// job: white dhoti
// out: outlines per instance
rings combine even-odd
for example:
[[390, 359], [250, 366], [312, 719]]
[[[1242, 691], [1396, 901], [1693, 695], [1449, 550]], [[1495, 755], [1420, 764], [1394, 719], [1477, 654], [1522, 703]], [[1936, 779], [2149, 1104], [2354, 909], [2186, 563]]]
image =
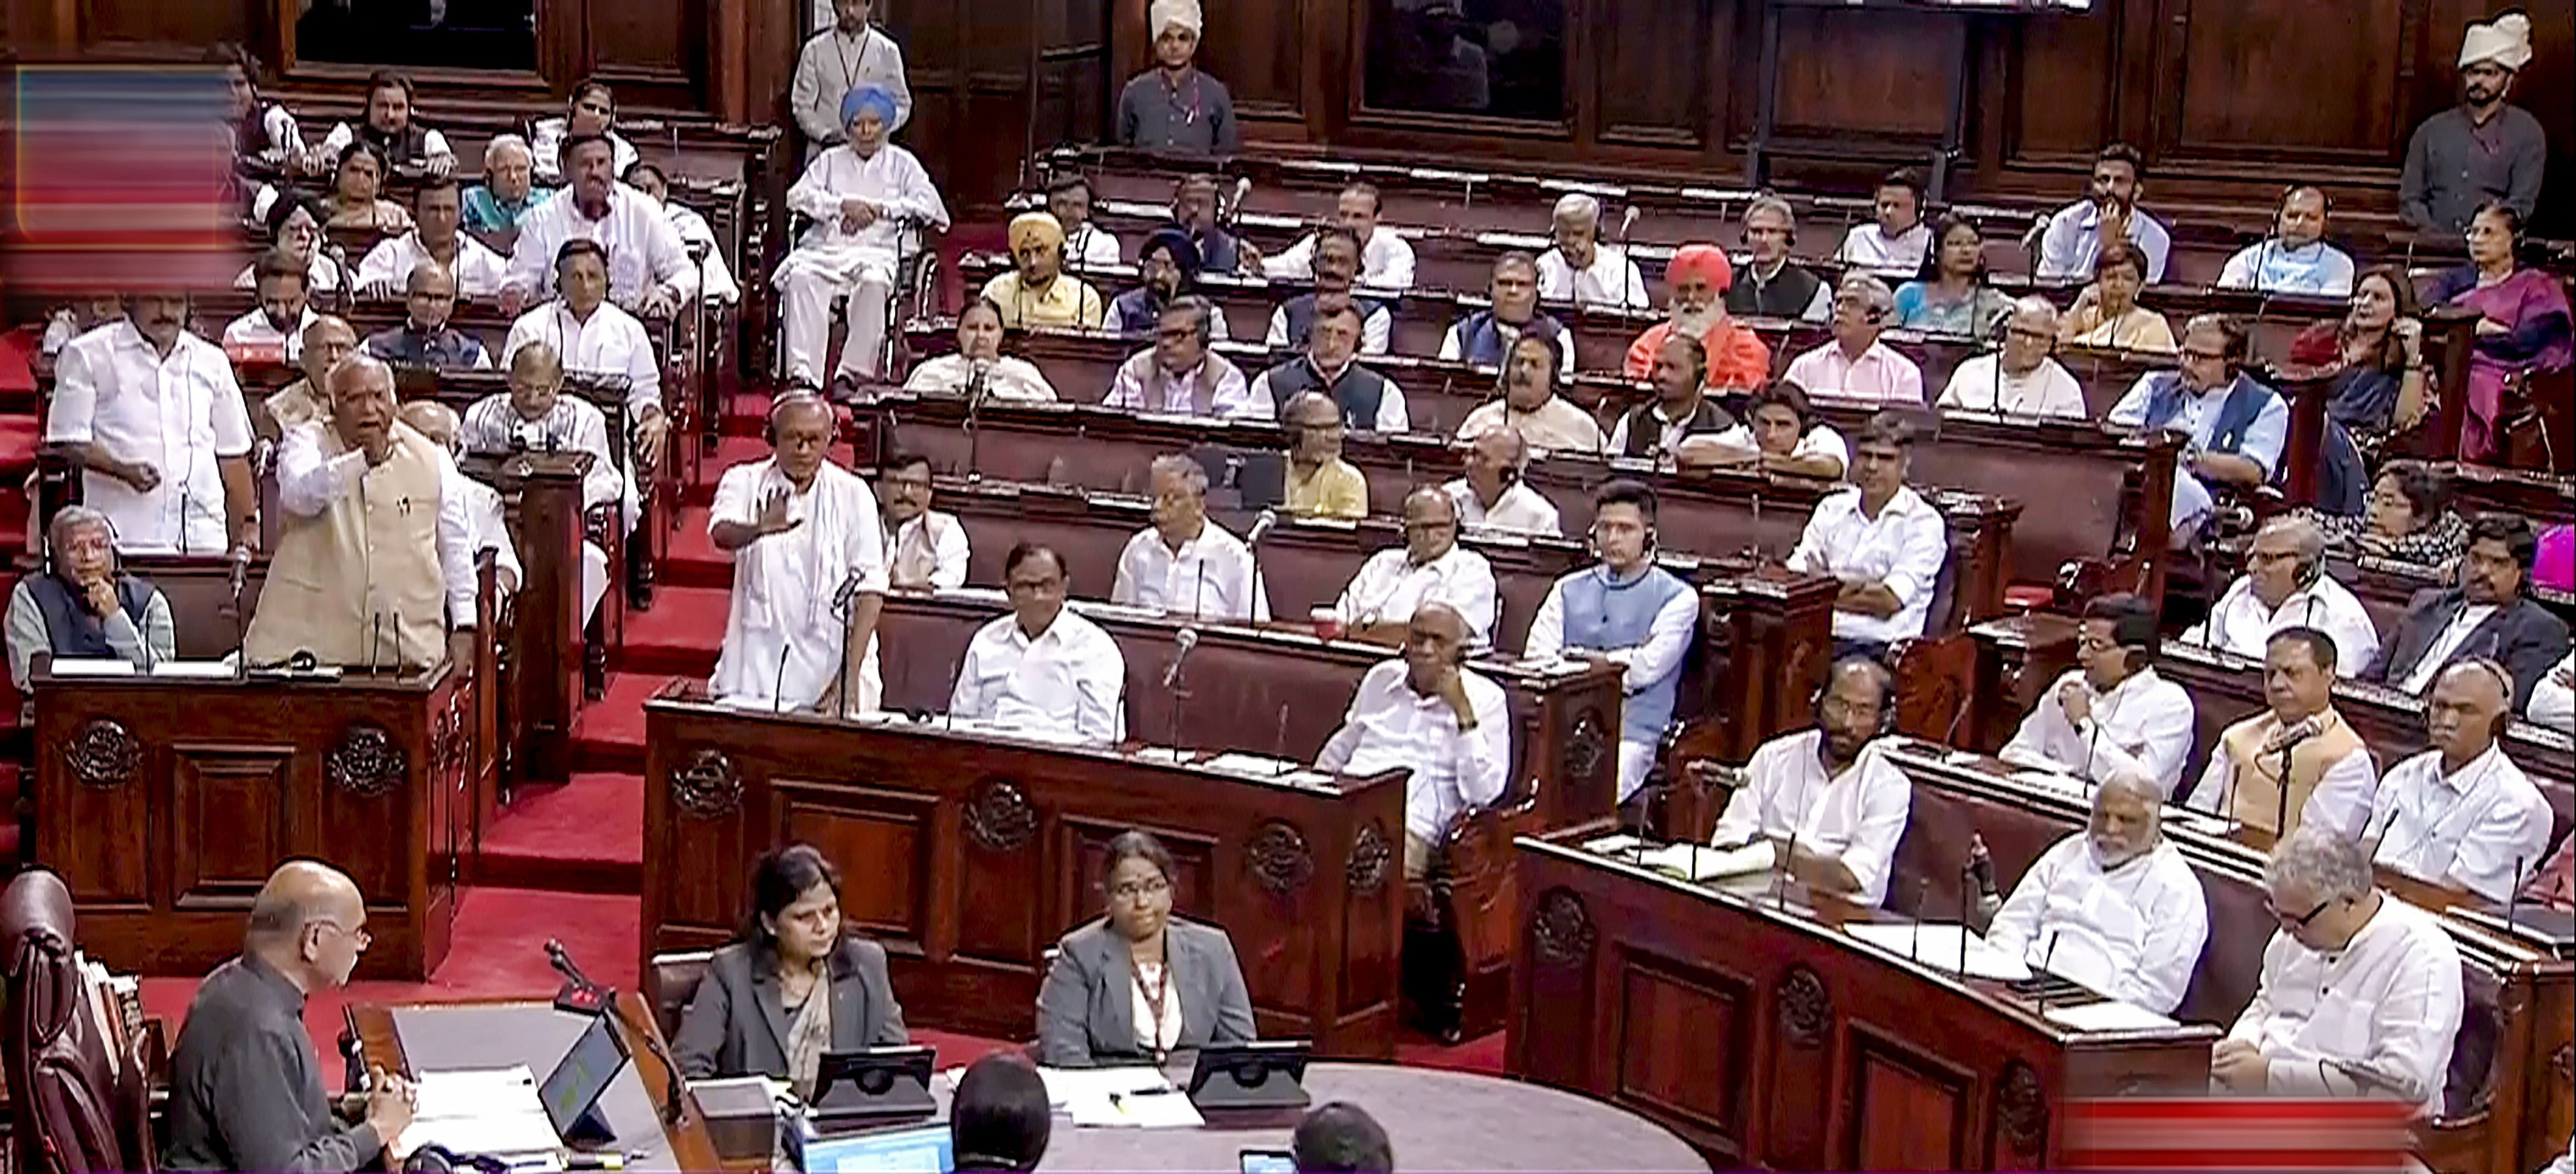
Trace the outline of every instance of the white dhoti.
[[788, 383], [823, 387], [830, 381], [823, 376], [822, 356], [828, 344], [834, 298], [846, 297], [847, 335], [832, 374], [872, 379], [879, 373], [893, 291], [895, 260], [892, 252], [864, 245], [798, 247], [782, 262], [775, 283], [782, 295], [784, 372]]
[[609, 582], [609, 560], [607, 554], [596, 542], [584, 541], [582, 545], [582, 615], [586, 624], [596, 619]]
[[[752, 708], [809, 709], [841, 680], [848, 607], [856, 607], [862, 594], [882, 594], [886, 589], [881, 527], [870, 488], [853, 474], [826, 462], [811, 493], [789, 495], [786, 505], [795, 527], [754, 540], [735, 554], [734, 580], [724, 643], [710, 688], [720, 703]], [[710, 514], [719, 521], [752, 517], [761, 493], [786, 485], [772, 459], [727, 471]], [[882, 686], [873, 639], [851, 675], [844, 707], [854, 714], [881, 709]]]
[[1617, 765], [1618, 770], [1617, 797], [1619, 802], [1625, 803], [1644, 782], [1655, 762], [1657, 746], [1653, 743], [1624, 739], [1619, 742]]

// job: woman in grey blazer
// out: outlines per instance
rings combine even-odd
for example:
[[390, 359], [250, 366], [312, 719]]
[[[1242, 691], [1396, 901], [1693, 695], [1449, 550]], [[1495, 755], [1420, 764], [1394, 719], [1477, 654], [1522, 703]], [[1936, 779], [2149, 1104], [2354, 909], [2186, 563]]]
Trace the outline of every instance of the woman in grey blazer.
[[1231, 940], [1222, 929], [1172, 918], [1174, 868], [1170, 855], [1151, 834], [1130, 830], [1110, 841], [1102, 882], [1108, 915], [1064, 934], [1038, 996], [1039, 1060], [1047, 1066], [1074, 1067], [1159, 1061], [1171, 1051], [1253, 1040], [1257, 1034], [1247, 989]]
[[797, 844], [765, 853], [754, 868], [750, 910], [738, 941], [715, 952], [685, 1011], [673, 1049], [684, 1074], [692, 1079], [760, 1075], [788, 1080], [800, 1096], [810, 1096], [821, 1053], [907, 1044], [907, 1032], [889, 981], [885, 951], [876, 943], [843, 933], [837, 897], [838, 872], [813, 846]]

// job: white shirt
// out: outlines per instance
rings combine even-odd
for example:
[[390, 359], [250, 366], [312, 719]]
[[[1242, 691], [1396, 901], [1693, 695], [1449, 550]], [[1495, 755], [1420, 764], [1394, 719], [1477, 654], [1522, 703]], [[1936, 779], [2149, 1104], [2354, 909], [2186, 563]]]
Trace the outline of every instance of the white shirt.
[[[1849, 465], [1848, 445], [1838, 432], [1825, 423], [1815, 423], [1808, 428], [1791, 451], [1791, 459], [1829, 457], [1836, 462], [1838, 478]], [[1748, 423], [1740, 422], [1713, 437], [1703, 435], [1686, 438], [1684, 444], [1688, 449], [1704, 445], [1757, 454], [1758, 445]]]
[[1619, 245], [1596, 243], [1593, 264], [1577, 271], [1561, 251], [1552, 247], [1538, 256], [1540, 298], [1550, 301], [1571, 301], [1588, 306], [1608, 306], [1645, 310], [1652, 306], [1641, 272]]
[[[1362, 250], [1362, 268], [1356, 284], [1365, 289], [1395, 292], [1409, 291], [1415, 280], [1415, 256], [1412, 247], [1390, 226], [1381, 223], [1373, 229]], [[1311, 279], [1316, 236], [1309, 232], [1281, 254], [1263, 259], [1262, 268], [1265, 276], [1276, 279]]]
[[2437, 637], [2399, 687], [2411, 694], [2422, 695], [2429, 689], [2457, 650], [2498, 609], [2492, 604], [2467, 604]]
[[470, 529], [469, 544], [476, 553], [486, 549], [495, 551], [496, 567], [508, 572], [510, 583], [525, 585], [525, 574], [506, 523], [505, 504], [496, 489], [472, 478], [460, 476], [453, 484], [457, 487]]
[[229, 544], [228, 509], [218, 461], [247, 456], [253, 443], [250, 423], [230, 362], [219, 348], [185, 329], [165, 359], [129, 320], [120, 320], [84, 333], [66, 344], [58, 357], [55, 388], [45, 420], [46, 443], [85, 443], [121, 461], [147, 463], [158, 473], [159, 484], [145, 492], [95, 470], [83, 471], [83, 503], [106, 514], [114, 527], [116, 548], [123, 553], [222, 554]]
[[1462, 732], [1454, 710], [1441, 698], [1415, 693], [1408, 683], [1407, 663], [1399, 656], [1370, 667], [1356, 689], [1342, 724], [1318, 754], [1317, 768], [1338, 774], [1369, 776], [1393, 769], [1408, 769], [1406, 831], [1415, 838], [1436, 844], [1459, 812], [1495, 801], [1504, 793], [1510, 758], [1510, 729], [1504, 690], [1482, 674], [1462, 668], [1460, 678], [1476, 727]]
[[2564, 682], [2563, 678], [2576, 668], [2576, 652], [2572, 652], [2546, 673], [2534, 689], [2527, 704], [2525, 716], [2532, 723], [2564, 732], [2576, 727], [2576, 687]]
[[2381, 639], [2366, 609], [2351, 592], [2330, 575], [2321, 574], [2315, 584], [2290, 593], [2279, 608], [2267, 608], [2254, 592], [2251, 575], [2240, 576], [2224, 593], [2205, 619], [2181, 636], [2181, 643], [2213, 647], [2257, 661], [2263, 658], [2270, 637], [2281, 629], [2311, 627], [2327, 634], [2336, 647], [2338, 676], [2353, 678], [2376, 657]]
[[1880, 224], [1872, 220], [1855, 224], [1848, 230], [1833, 259], [1848, 267], [1911, 278], [1920, 271], [1924, 257], [1931, 244], [1931, 227], [1921, 222], [1893, 238], [1886, 236]]
[[[569, 137], [568, 117], [558, 115], [538, 120], [533, 124], [530, 144], [532, 175], [536, 183], [549, 187], [560, 187], [564, 181], [561, 159], [563, 142]], [[612, 175], [625, 176], [640, 157], [633, 144], [610, 128], [603, 136], [612, 147]]]
[[629, 381], [626, 405], [631, 419], [640, 419], [644, 409], [661, 407], [660, 373], [652, 342], [641, 322], [612, 302], [601, 302], [586, 322], [579, 320], [562, 302], [550, 302], [528, 309], [513, 323], [497, 365], [506, 371], [518, 350], [533, 342], [544, 341], [555, 350], [565, 371], [604, 376], [625, 376]]
[[1955, 367], [1936, 406], [2011, 416], [2045, 416], [2084, 420], [2091, 416], [2079, 382], [2052, 357], [2044, 357], [2036, 368], [2022, 376], [2001, 371], [1998, 357], [1990, 354], [1968, 357]]
[[632, 526], [636, 498], [608, 441], [605, 412], [576, 393], [560, 394], [546, 417], [532, 422], [522, 418], [505, 392], [496, 392], [469, 406], [459, 426], [459, 445], [467, 454], [503, 454], [512, 451], [514, 441], [529, 451], [579, 451], [594, 457], [584, 478], [583, 503], [585, 508], [620, 501], [628, 513], [627, 523]]
[[[1148, 388], [1143, 372], [1157, 368], [1150, 347], [1139, 363], [1135, 356], [1120, 365], [1100, 406], [1149, 414], [1197, 416], [1196, 389], [1209, 363], [1219, 362], [1213, 354], [1202, 359], [1200, 366], [1183, 375], [1164, 374], [1156, 388]], [[1275, 420], [1275, 405], [1264, 382], [1256, 395], [1239, 368], [1230, 362], [1221, 362], [1212, 391], [1207, 419]]]
[[[401, 297], [407, 290], [411, 272], [423, 261], [433, 259], [415, 230], [381, 240], [361, 260], [356, 279], [358, 291], [365, 297]], [[507, 262], [470, 233], [458, 232], [456, 260], [448, 266], [459, 299], [496, 298], [506, 277]]]
[[898, 587], [958, 588], [966, 582], [971, 556], [971, 541], [962, 524], [954, 515], [926, 509], [923, 513], [900, 524], [887, 539], [890, 585]]
[[[847, 585], [857, 594], [883, 594], [887, 587], [882, 528], [873, 491], [860, 477], [826, 460], [809, 486], [800, 494], [772, 457], [736, 465], [722, 473], [709, 514], [710, 535], [718, 523], [755, 524], [765, 495], [784, 490], [792, 529], [758, 538], [733, 553], [734, 573], [724, 642], [709, 689], [721, 703], [771, 709], [799, 709], [813, 706], [843, 675], [847, 617], [835, 614], [834, 599]], [[861, 713], [879, 708], [882, 691], [876, 642], [870, 641], [844, 704]]]
[[318, 317], [308, 304], [301, 312], [291, 332], [279, 330], [270, 320], [264, 309], [255, 308], [236, 318], [225, 327], [221, 340], [228, 353], [234, 348], [244, 347], [251, 348], [279, 347], [286, 362], [292, 365], [300, 360], [302, 334]]
[[1712, 835], [1712, 845], [1732, 848], [1762, 836], [1790, 840], [1816, 854], [1837, 859], [1860, 884], [1859, 903], [1875, 906], [1883, 902], [1895, 852], [1910, 817], [1911, 783], [1900, 769], [1887, 761], [1877, 742], [1865, 747], [1853, 765], [1829, 779], [1821, 755], [1823, 731], [1812, 729], [1781, 735], [1760, 746], [1746, 765], [1746, 782], [1734, 792]]
[[1114, 235], [1087, 221], [1068, 233], [1062, 254], [1066, 271], [1077, 277], [1085, 276], [1085, 272], [1116, 268], [1122, 264], [1122, 246]]
[[1196, 538], [1184, 542], [1176, 552], [1151, 525], [1137, 532], [1124, 547], [1117, 562], [1111, 601], [1116, 604], [1159, 610], [1170, 615], [1230, 621], [1265, 621], [1271, 617], [1266, 591], [1251, 551], [1239, 538], [1209, 519]]
[[[1633, 695], [1668, 682], [1679, 671], [1696, 628], [1699, 603], [1698, 592], [1685, 590], [1677, 593], [1655, 613], [1644, 643], [1622, 648], [1584, 648], [1575, 650], [1601, 656], [1623, 667], [1623, 694]], [[1607, 567], [1598, 564], [1558, 579], [1549, 590], [1531, 623], [1522, 659], [1535, 662], [1559, 659], [1568, 652], [1565, 636], [1564, 589], [1567, 580], [1580, 576], [1610, 577]]]
[[[791, 277], [811, 272], [837, 284], [862, 280], [891, 282], [906, 239], [907, 221], [946, 230], [951, 220], [943, 200], [918, 158], [902, 147], [885, 143], [866, 158], [844, 143], [819, 153], [788, 192], [788, 205], [813, 220], [780, 267], [774, 282], [782, 291]], [[852, 198], [864, 200], [880, 212], [877, 219], [853, 232], [842, 230], [841, 202]]]
[[[2226, 1036], [2255, 1044], [2268, 1060], [2267, 1089], [2273, 1095], [2394, 1095], [2429, 1116], [2441, 1111], [2448, 1067], [2464, 1009], [2457, 947], [2432, 915], [2382, 892], [2379, 909], [2342, 950], [2330, 954], [2312, 951], [2277, 929], [2265, 948], [2258, 991]], [[2366, 1071], [2373, 1085], [2366, 1086], [2329, 1062]]]
[[1555, 395], [1534, 411], [1518, 412], [1504, 398], [1495, 397], [1471, 411], [1460, 424], [1453, 440], [1463, 445], [1488, 434], [1508, 427], [1520, 432], [1531, 457], [1543, 457], [1552, 452], [1566, 452], [1597, 456], [1605, 450], [1606, 439], [1593, 415], [1560, 395]]
[[[986, 372], [985, 394], [991, 400], [1022, 402], [1055, 402], [1058, 396], [1041, 370], [1027, 360], [1004, 355], [993, 362]], [[927, 359], [915, 366], [903, 385], [904, 391], [963, 395], [973, 380], [973, 361], [954, 352]]]
[[[2066, 206], [2051, 216], [2044, 231], [2039, 256], [2034, 259], [2033, 279], [2044, 284], [2089, 281], [2099, 250], [2100, 205], [2089, 198]], [[2170, 235], [2163, 225], [2143, 209], [2132, 206], [2128, 216], [2126, 238], [2143, 256], [2146, 264], [2145, 278], [2150, 284], [2163, 281], [2170, 245]]]
[[[322, 451], [322, 436], [329, 423], [317, 421], [289, 429], [280, 440], [275, 473], [280, 507], [299, 517], [314, 517], [360, 488], [371, 471], [364, 450], [356, 448], [326, 459]], [[436, 504], [436, 551], [451, 628], [464, 628], [476, 624], [478, 579], [475, 565], [480, 528], [472, 516], [464, 487], [473, 484], [460, 473], [447, 451], [434, 444], [425, 444], [435, 454], [440, 498]], [[506, 553], [510, 544], [499, 544]]]
[[2389, 771], [2373, 797], [2371, 826], [2378, 829], [2374, 861], [2429, 882], [2462, 888], [2496, 904], [2505, 902], [2525, 875], [2540, 868], [2551, 842], [2552, 812], [2545, 798], [2497, 743], [2456, 773], [2444, 773], [2441, 752], [2431, 749], [2401, 762]]
[[1562, 536], [1560, 511], [1550, 500], [1521, 480], [1514, 480], [1491, 507], [1485, 506], [1467, 479], [1460, 477], [1443, 486], [1458, 511], [1460, 526], [1468, 528]]
[[1798, 356], [1790, 364], [1783, 377], [1806, 389], [1811, 398], [1821, 402], [1837, 400], [1875, 405], [1923, 406], [1925, 401], [1920, 367], [1913, 361], [1876, 340], [1856, 359], [1847, 358], [1839, 342], [1829, 341]]
[[[2234, 388], [2232, 382], [2204, 392], [2183, 391], [2179, 408], [2163, 429], [2185, 435], [2189, 442], [2176, 476], [2171, 517], [2176, 534], [2195, 532], [2215, 506], [2208, 487], [2187, 467], [2188, 458], [2212, 447], [2224, 404]], [[2273, 476], [2286, 450], [2290, 412], [2277, 393], [2268, 400], [2244, 433], [2235, 454], [2257, 462], [2267, 480]], [[2155, 383], [2162, 372], [2144, 373], [2104, 418], [2106, 424], [2133, 429], [2143, 428]]]
[[607, 213], [596, 221], [578, 209], [572, 187], [560, 190], [523, 216], [503, 282], [533, 301], [555, 293], [556, 259], [563, 245], [574, 238], [590, 240], [602, 246], [608, 263], [609, 299], [621, 305], [635, 306], [650, 289], [668, 287], [676, 302], [684, 304], [696, 291], [696, 273], [676, 230], [651, 197], [622, 183], [610, 183]]
[[2162, 1014], [2170, 1014], [2183, 1000], [2206, 944], [2208, 921], [2204, 886], [2180, 850], [2161, 837], [2150, 850], [2105, 871], [2086, 832], [2078, 831], [2053, 844], [2021, 877], [1987, 930], [1989, 944], [2096, 992]]
[[1426, 603], [1443, 602], [1461, 614], [1471, 631], [1471, 644], [1488, 644], [1497, 618], [1497, 589], [1490, 565], [1481, 553], [1454, 543], [1443, 555], [1416, 566], [1410, 560], [1407, 550], [1400, 546], [1378, 551], [1365, 561], [1336, 601], [1335, 609], [1345, 624], [1405, 623]]
[[[339, 290], [346, 268], [328, 249], [317, 248], [308, 262], [308, 292], [315, 294]], [[256, 263], [243, 268], [234, 281], [234, 288], [245, 291], [256, 290], [256, 267]], [[348, 278], [354, 283], [354, 274]]]
[[[2377, 770], [2365, 746], [2326, 767], [2300, 812], [2299, 825], [2318, 824], [2345, 836], [2360, 836], [2371, 813], [2372, 794], [2377, 784]], [[2213, 747], [2204, 771], [2187, 800], [2188, 807], [2213, 815], [2226, 815], [2222, 800], [2233, 793], [2234, 760], [2223, 741]]]
[[1008, 613], [989, 622], [974, 635], [962, 661], [949, 708], [953, 715], [1070, 736], [1095, 744], [1114, 743], [1124, 738], [1123, 690], [1126, 670], [1123, 654], [1110, 635], [1068, 607], [1034, 640], [1023, 631], [1016, 616]]
[[2284, 248], [2277, 237], [2269, 237], [2234, 254], [2226, 263], [2216, 284], [2221, 288], [2256, 289], [2272, 293], [2303, 294], [2340, 298], [2349, 296], [2355, 279], [2355, 263], [2348, 254], [2320, 240], [2295, 248]]
[[1860, 490], [1854, 486], [1819, 501], [1787, 563], [1792, 570], [1879, 581], [1895, 594], [1901, 605], [1895, 614], [1884, 619], [1838, 609], [1833, 612], [1831, 630], [1835, 638], [1885, 643], [1924, 635], [1934, 585], [1948, 553], [1945, 522], [1938, 512], [1909, 487], [1901, 487], [1874, 519], [1863, 515]]
[[[1388, 354], [1391, 343], [1391, 311], [1381, 302], [1363, 316], [1363, 331], [1358, 353], [1363, 356]], [[1264, 345], [1274, 352], [1295, 349], [1292, 343], [1303, 343], [1289, 337], [1286, 302], [1274, 308], [1265, 332]]]
[[[2176, 791], [2195, 736], [2195, 706], [2187, 691], [2147, 666], [2104, 693], [2094, 691], [2081, 668], [2065, 672], [2044, 693], [1999, 755], [2006, 761], [2069, 772], [2098, 784], [2121, 772], [2155, 781], [2168, 801]], [[2091, 702], [2091, 714], [2082, 723], [2069, 722], [2059, 695], [2070, 683], [2083, 690]]]

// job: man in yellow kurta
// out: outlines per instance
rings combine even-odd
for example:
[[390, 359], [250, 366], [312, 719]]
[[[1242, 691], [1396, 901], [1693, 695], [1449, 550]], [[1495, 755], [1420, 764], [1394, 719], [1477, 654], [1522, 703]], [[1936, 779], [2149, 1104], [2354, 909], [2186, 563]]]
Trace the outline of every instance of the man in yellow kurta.
[[1368, 514], [1368, 492], [1364, 475], [1342, 458], [1345, 424], [1340, 407], [1331, 397], [1311, 390], [1292, 397], [1282, 410], [1282, 425], [1289, 441], [1283, 506], [1291, 516], [1360, 520]]
[[1016, 216], [1008, 226], [1009, 246], [1017, 268], [991, 279], [980, 292], [1000, 309], [1003, 325], [1010, 328], [1040, 327], [1097, 329], [1102, 325], [1107, 303], [1088, 283], [1061, 273], [1064, 230], [1051, 213], [1035, 211]]

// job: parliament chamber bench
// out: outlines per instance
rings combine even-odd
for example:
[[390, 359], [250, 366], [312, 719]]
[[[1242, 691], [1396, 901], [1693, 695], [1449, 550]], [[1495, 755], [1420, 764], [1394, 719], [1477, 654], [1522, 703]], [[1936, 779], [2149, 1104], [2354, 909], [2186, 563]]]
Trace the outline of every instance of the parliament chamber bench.
[[[2266, 908], [2264, 837], [2196, 813], [2168, 812], [2165, 831], [2200, 876], [2210, 911], [2208, 945], [2168, 1030], [2084, 1032], [2046, 1013], [2084, 1000], [2038, 1001], [2005, 985], [1963, 976], [1928, 948], [1914, 958], [1862, 945], [1834, 932], [1842, 920], [1956, 922], [1972, 898], [1965, 866], [1972, 839], [1988, 845], [1999, 890], [2007, 892], [2048, 847], [2086, 827], [2090, 802], [2081, 780], [2020, 770], [1975, 753], [1901, 737], [1886, 748], [1913, 786], [1908, 826], [1891, 868], [1886, 912], [1855, 910], [1829, 897], [1793, 902], [1794, 883], [1750, 892], [1700, 888], [1619, 857], [1583, 852], [1581, 830], [1521, 841], [1526, 998], [1516, 998], [1510, 1056], [1514, 1073], [1592, 1093], [1647, 1113], [1722, 1159], [1784, 1168], [2046, 1168], [2059, 1164], [2070, 1100], [2205, 1090], [2209, 1046], [2251, 1000], [2276, 922]], [[2529, 926], [2508, 929], [2482, 905], [2382, 870], [2382, 883], [2403, 899], [2447, 913], [2442, 922], [2461, 951], [2466, 1009], [2439, 1116], [2419, 1126], [2419, 1146], [2435, 1170], [2502, 1174], [2534, 1168], [2563, 1148], [2576, 1105], [2564, 1076], [2576, 996], [2566, 940]], [[1728, 795], [1696, 781], [1669, 806], [1665, 837], [1705, 842]], [[1655, 1046], [1679, 1022], [1715, 1048]], [[1783, 1111], [1818, 1103], [1839, 1106], [1824, 1121]]]
[[[971, 634], [1006, 612], [996, 591], [889, 594], [878, 627], [887, 719], [860, 722], [709, 706], [683, 685], [647, 705], [644, 954], [702, 949], [728, 939], [743, 899], [740, 861], [786, 839], [851, 840], [843, 858], [907, 861], [903, 868], [844, 881], [843, 907], [888, 946], [911, 1022], [1009, 1038], [1025, 1037], [1048, 946], [1097, 907], [1096, 849], [1130, 825], [1154, 831], [1185, 861], [1175, 907], [1225, 926], [1234, 937], [1266, 1033], [1313, 1034], [1330, 1055], [1391, 1056], [1400, 994], [1434, 1030], [1472, 1034], [1498, 1026], [1512, 959], [1508, 845], [1512, 835], [1608, 818], [1614, 802], [1621, 687], [1613, 667], [1475, 662], [1507, 692], [1513, 759], [1501, 799], [1458, 816], [1436, 846], [1432, 872], [1408, 916], [1402, 878], [1403, 786], [1306, 788], [1175, 759], [1212, 753], [1310, 763], [1336, 728], [1361, 677], [1393, 650], [1288, 631], [1204, 625], [1175, 689], [1161, 685], [1183, 624], [1123, 609], [1076, 603], [1117, 641], [1126, 660], [1125, 745], [1107, 748], [1009, 742], [939, 722]], [[1395, 947], [1404, 922], [1402, 976]]]

